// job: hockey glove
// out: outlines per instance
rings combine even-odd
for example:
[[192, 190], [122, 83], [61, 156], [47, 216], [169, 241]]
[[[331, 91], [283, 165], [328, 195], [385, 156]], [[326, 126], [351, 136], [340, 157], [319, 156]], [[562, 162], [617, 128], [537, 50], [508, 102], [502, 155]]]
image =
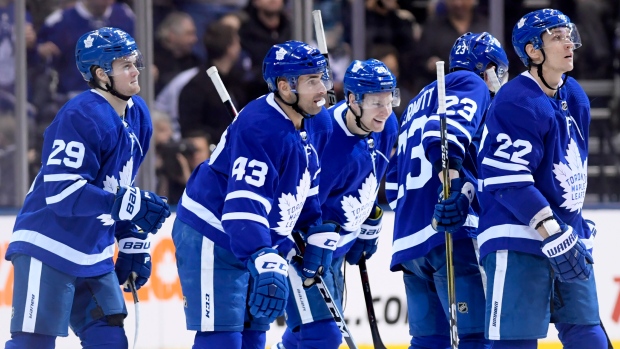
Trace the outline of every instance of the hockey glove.
[[166, 218], [170, 216], [170, 209], [166, 197], [160, 197], [152, 192], [140, 190], [138, 187], [120, 187], [117, 191], [111, 214], [114, 221], [123, 221], [128, 220], [135, 224], [145, 232], [156, 233], [162, 225]]
[[579, 280], [588, 280], [591, 273], [591, 267], [587, 264], [593, 264], [593, 259], [571, 226], [563, 223], [559, 225], [560, 229], [555, 234], [548, 230], [550, 236], [543, 240], [541, 246], [542, 252], [548, 257], [556, 278], [562, 282], [573, 282]]
[[256, 318], [268, 317], [270, 322], [283, 314], [288, 296], [289, 292], [287, 277], [288, 263], [279, 255], [275, 249], [269, 248], [263, 248], [251, 255], [247, 263], [247, 267], [250, 273], [250, 291], [248, 303], [250, 314]]
[[348, 263], [352, 265], [357, 265], [363, 254], [367, 260], [377, 251], [378, 238], [382, 225], [383, 210], [379, 206], [375, 206], [369, 218], [361, 225], [360, 234], [351, 248], [347, 253], [345, 258]]
[[138, 289], [146, 283], [151, 275], [150, 239], [148, 234], [139, 234], [146, 239], [142, 239], [135, 237], [128, 237], [118, 240], [119, 251], [115, 266], [115, 272], [119, 280], [119, 284], [124, 286], [124, 292], [131, 292], [126, 283], [132, 273], [134, 273], [136, 289]]
[[318, 226], [310, 227], [306, 234], [307, 243], [303, 257], [302, 275], [307, 278], [313, 278], [317, 273], [321, 275], [325, 269], [330, 267], [332, 260], [333, 251], [337, 248], [339, 237], [340, 226], [334, 223], [325, 223]]
[[432, 223], [432, 228], [439, 232], [446, 232], [453, 233], [462, 227], [466, 220], [469, 212], [469, 207], [475, 195], [475, 189], [472, 182], [464, 178], [456, 178], [451, 180], [450, 185], [450, 195], [447, 199], [443, 200], [441, 195], [444, 186], [439, 187], [440, 202], [435, 206]]

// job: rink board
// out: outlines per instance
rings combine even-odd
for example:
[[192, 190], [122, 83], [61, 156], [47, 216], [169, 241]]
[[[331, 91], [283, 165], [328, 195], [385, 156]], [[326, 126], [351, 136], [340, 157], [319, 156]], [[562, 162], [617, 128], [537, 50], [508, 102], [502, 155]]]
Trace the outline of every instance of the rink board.
[[[175, 265], [174, 248], [170, 235], [174, 219], [174, 214], [152, 240], [153, 274], [148, 284], [139, 291], [140, 303], [140, 334], [137, 348], [146, 349], [170, 349], [191, 347], [194, 333], [185, 331], [182, 296]], [[405, 349], [409, 341], [405, 293], [401, 273], [389, 272], [391, 239], [394, 216], [392, 212], [386, 212], [378, 252], [368, 263], [370, 281], [381, 335], [385, 344], [391, 349]], [[620, 247], [619, 223], [620, 210], [585, 210], [583, 215], [597, 223], [598, 233], [595, 243], [594, 257], [601, 316], [606, 328], [616, 347], [620, 349], [620, 255], [617, 251]], [[372, 340], [369, 330], [358, 267], [346, 265], [347, 287], [346, 318], [355, 339], [361, 349], [372, 349]], [[13, 275], [11, 263], [0, 258], [0, 348], [10, 336], [9, 329], [10, 320]], [[0, 256], [4, 255], [9, 242], [15, 216], [0, 216]], [[134, 335], [134, 311], [131, 297], [127, 293], [126, 298], [129, 314], [124, 325], [131, 345]], [[57, 348], [69, 349], [80, 348], [79, 341], [74, 335], [57, 339]], [[279, 339], [284, 329], [283, 324], [274, 323], [267, 335], [267, 344], [272, 344]], [[555, 329], [551, 328], [545, 343], [541, 343], [540, 348], [560, 348]]]

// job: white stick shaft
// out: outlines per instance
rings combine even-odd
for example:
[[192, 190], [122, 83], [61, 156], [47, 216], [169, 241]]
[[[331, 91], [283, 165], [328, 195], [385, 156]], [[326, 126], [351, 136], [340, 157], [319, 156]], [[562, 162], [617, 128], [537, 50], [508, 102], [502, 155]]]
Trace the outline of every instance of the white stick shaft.
[[319, 51], [324, 55], [328, 53], [324, 30], [323, 25], [321, 11], [319, 10], [313, 10], [312, 13], [315, 31], [318, 47]]
[[223, 83], [216, 67], [212, 66], [206, 71], [208, 75], [211, 79], [222, 101], [223, 102], [227, 102], [225, 101], [230, 100], [230, 96]]
[[438, 114], [445, 114], [446, 110], [445, 83], [444, 61], [436, 61], [437, 79], [437, 83], [438, 105]]

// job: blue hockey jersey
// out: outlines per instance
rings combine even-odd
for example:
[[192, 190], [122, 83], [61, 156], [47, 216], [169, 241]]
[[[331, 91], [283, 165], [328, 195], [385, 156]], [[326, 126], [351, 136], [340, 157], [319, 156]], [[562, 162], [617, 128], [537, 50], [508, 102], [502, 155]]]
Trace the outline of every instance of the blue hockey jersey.
[[149, 113], [145, 103], [139, 96], [133, 96], [128, 102], [124, 119], [119, 116], [106, 99], [95, 90], [89, 90], [80, 94], [65, 104], [45, 132], [42, 154], [42, 167], [27, 195], [23, 206], [18, 214], [6, 256], [9, 261], [13, 254], [20, 253], [32, 256], [53, 267], [71, 275], [83, 277], [100, 275], [113, 270], [114, 238], [116, 225], [110, 214], [118, 186], [132, 186], [139, 166], [147, 152], [152, 132], [152, 126]]
[[529, 225], [534, 215], [547, 206], [563, 221], [572, 227], [582, 239], [590, 239], [591, 232], [581, 215], [587, 184], [587, 164], [590, 115], [589, 101], [583, 90], [575, 80], [569, 77], [563, 87], [559, 89], [555, 97], [548, 97], [529, 73], [525, 72], [504, 85], [495, 98], [487, 116], [481, 147], [478, 157], [479, 171], [478, 197], [481, 206], [480, 225], [478, 240], [482, 257], [495, 250], [506, 249], [530, 253], [543, 256], [540, 247], [541, 235]]
[[359, 234], [362, 223], [368, 218], [375, 203], [380, 181], [386, 173], [389, 158], [398, 133], [398, 122], [394, 113], [388, 118], [383, 131], [379, 133], [372, 133], [367, 137], [362, 137], [352, 134], [346, 126], [346, 115], [348, 108], [345, 101], [341, 101], [328, 110], [330, 114], [333, 127], [333, 133], [326, 147], [327, 156], [323, 157], [321, 164], [321, 178], [319, 194], [323, 220], [335, 221], [341, 225], [341, 236], [337, 249], [334, 253], [334, 257], [341, 256], [348, 251]]
[[39, 43], [52, 42], [60, 49], [61, 54], [53, 58], [51, 62], [52, 67], [57, 71], [59, 76], [57, 89], [58, 93], [67, 94], [71, 97], [75, 94], [87, 90], [88, 86], [80, 73], [76, 68], [75, 46], [78, 40], [86, 32], [104, 27], [113, 27], [118, 28], [133, 36], [134, 30], [134, 15], [130, 8], [127, 4], [112, 4], [100, 19], [93, 17], [86, 9], [83, 3], [78, 1], [74, 7], [67, 9], [55, 11], [46, 18], [43, 26], [40, 30], [37, 38]]
[[[431, 249], [445, 243], [445, 234], [436, 232], [431, 225], [435, 205], [439, 198], [438, 189], [441, 183], [438, 174], [434, 173], [432, 164], [441, 159], [440, 123], [437, 113], [438, 107], [436, 81], [425, 87], [409, 104], [401, 119], [397, 152], [389, 164], [386, 182], [386, 195], [391, 206], [395, 211], [395, 222], [392, 252], [391, 270], [399, 270], [401, 263], [426, 255]], [[491, 100], [488, 88], [483, 80], [474, 73], [467, 71], [456, 71], [446, 75], [446, 109], [449, 158], [463, 163], [460, 173], [475, 183], [475, 163], [472, 159], [476, 152], [472, 137], [476, 134]], [[470, 214], [462, 229], [452, 235], [455, 240], [475, 236], [478, 225], [478, 217], [474, 209], [470, 207]], [[474, 202], [471, 207], [477, 207]]]
[[249, 103], [239, 114], [225, 132], [211, 158], [195, 169], [188, 182], [177, 211], [177, 218], [189, 225], [222, 247], [232, 251], [240, 260], [245, 261], [251, 254], [264, 247], [272, 247], [285, 243], [292, 246], [288, 238], [293, 230], [321, 223], [321, 214], [318, 193], [319, 186], [320, 158], [332, 130], [328, 112], [325, 108], [313, 118], [305, 120], [299, 131], [273, 98], [275, 94], [271, 93]]

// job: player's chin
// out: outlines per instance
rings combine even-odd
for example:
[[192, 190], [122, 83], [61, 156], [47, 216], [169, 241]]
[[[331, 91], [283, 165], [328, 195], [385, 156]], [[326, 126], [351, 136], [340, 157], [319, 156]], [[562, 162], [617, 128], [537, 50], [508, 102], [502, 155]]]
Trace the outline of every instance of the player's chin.
[[371, 123], [371, 131], [376, 132], [380, 132], [384, 130], [386, 120], [374, 119], [373, 119]]

